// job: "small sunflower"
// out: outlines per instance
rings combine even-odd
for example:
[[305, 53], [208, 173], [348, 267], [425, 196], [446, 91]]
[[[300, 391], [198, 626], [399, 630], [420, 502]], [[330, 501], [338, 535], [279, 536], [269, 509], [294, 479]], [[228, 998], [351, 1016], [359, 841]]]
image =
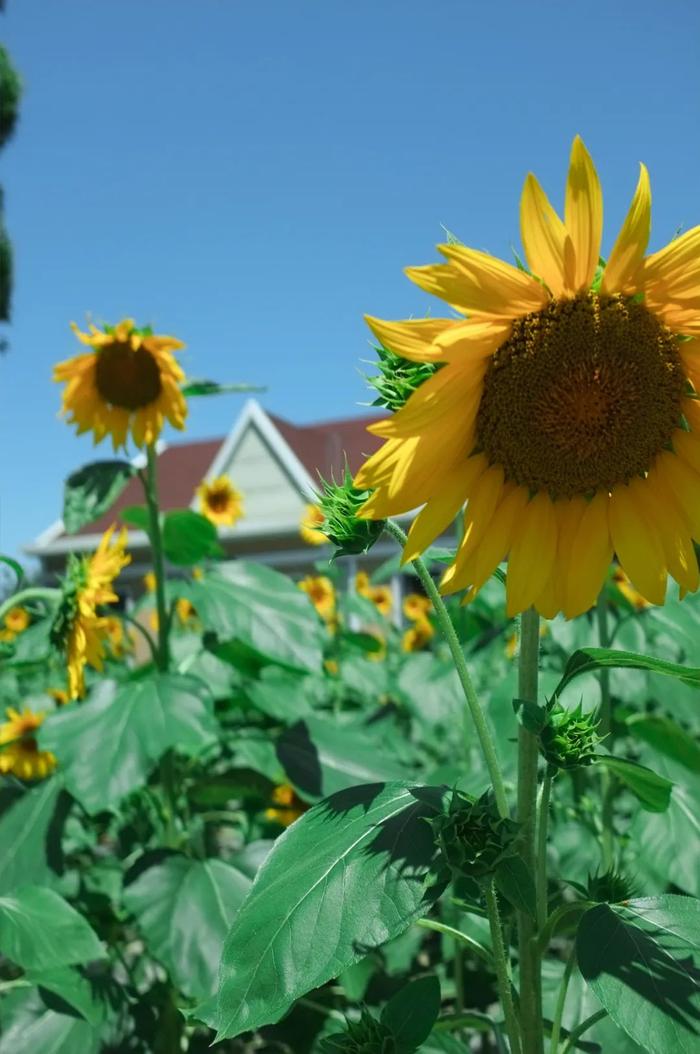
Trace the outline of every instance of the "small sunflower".
[[63, 688], [49, 688], [46, 693], [60, 706], [66, 705], [70, 701], [67, 690]]
[[24, 607], [16, 606], [8, 611], [4, 619], [4, 627], [16, 635], [26, 630], [30, 623], [30, 617], [29, 613]]
[[9, 644], [13, 642], [16, 637], [16, 633], [12, 630], [8, 628], [4, 627], [0, 629], [0, 643], [4, 643]]
[[184, 627], [190, 626], [197, 620], [197, 613], [195, 607], [189, 599], [183, 597], [176, 599], [175, 610], [179, 623]]
[[124, 626], [122, 620], [116, 616], [111, 615], [104, 618], [104, 627], [107, 640], [112, 654], [115, 658], [119, 658], [123, 656], [127, 645], [127, 639], [124, 632]]
[[393, 603], [393, 594], [390, 586], [379, 585], [375, 586], [371, 584], [368, 574], [363, 571], [359, 571], [355, 577], [355, 586], [356, 592], [374, 603], [378, 610], [383, 616], [388, 617], [392, 611]]
[[211, 522], [218, 526], [233, 526], [243, 515], [243, 496], [235, 487], [228, 476], [222, 475], [208, 482], [204, 480], [198, 487], [196, 493], [199, 499], [200, 512]]
[[76, 425], [78, 434], [92, 430], [96, 444], [110, 434], [115, 450], [125, 445], [130, 431], [137, 446], [154, 443], [160, 435], [166, 418], [175, 428], [183, 429], [188, 409], [180, 388], [184, 374], [171, 353], [185, 346], [175, 337], [151, 334], [150, 330], [136, 328], [133, 320], [125, 319], [115, 326], [106, 326], [101, 330], [90, 324], [90, 333], [83, 333], [73, 324], [75, 334], [90, 350], [58, 364], [54, 370], [54, 381], [66, 383], [62, 399], [62, 413], [67, 414], [69, 423]]
[[52, 772], [56, 765], [56, 758], [51, 752], [39, 750], [35, 734], [45, 718], [45, 712], [33, 712], [26, 708], [21, 712], [9, 707], [6, 711], [7, 721], [0, 725], [0, 773], [11, 773], [22, 780], [34, 780], [44, 778]]
[[308, 576], [297, 583], [299, 589], [306, 593], [313, 604], [318, 614], [326, 621], [332, 620], [335, 614], [336, 602], [335, 590], [331, 581], [327, 576]]
[[403, 612], [406, 617], [414, 622], [425, 618], [431, 610], [432, 606], [430, 599], [423, 594], [411, 593], [404, 598], [403, 605]]
[[314, 545], [322, 545], [328, 543], [328, 538], [320, 529], [323, 525], [325, 521], [325, 517], [319, 506], [315, 504], [307, 504], [300, 522], [299, 532], [301, 537], [307, 544]]
[[271, 794], [273, 805], [265, 810], [265, 818], [287, 828], [306, 811], [308, 807], [296, 794], [293, 788], [288, 784], [276, 786]]
[[61, 605], [52, 629], [52, 640], [64, 649], [67, 661], [68, 687], [70, 699], [82, 697], [85, 689], [84, 670], [86, 663], [98, 670], [102, 669], [106, 646], [110, 641], [110, 618], [98, 615], [98, 607], [116, 602], [119, 598], [112, 588], [114, 580], [131, 558], [125, 551], [127, 531], [123, 528], [115, 542], [111, 541], [116, 527], [112, 526], [103, 536], [96, 551], [91, 557], [73, 558], [69, 565]]
[[435, 630], [429, 620], [425, 618], [419, 618], [412, 627], [405, 631], [402, 637], [402, 650], [406, 652], [411, 652], [423, 649], [428, 644], [435, 634]]
[[147, 592], [154, 593], [156, 589], [157, 580], [154, 571], [150, 570], [143, 577], [143, 583]]
[[612, 580], [617, 589], [633, 608], [638, 611], [644, 610], [650, 606], [648, 602], [640, 592], [636, 590], [623, 570], [619, 567], [614, 570]]
[[507, 611], [511, 616], [534, 605], [542, 615], [574, 617], [593, 606], [614, 553], [634, 586], [647, 600], [661, 605], [670, 573], [685, 591], [697, 590], [700, 579], [692, 538], [700, 539], [700, 299], [700, 227], [695, 227], [652, 255], [645, 255], [650, 231], [651, 196], [648, 174], [644, 166], [626, 219], [605, 265], [599, 265], [603, 215], [601, 187], [592, 161], [579, 137], [573, 143], [562, 222], [532, 173], [526, 179], [521, 202], [521, 233], [530, 272], [455, 243], [438, 247], [447, 263], [408, 269], [407, 274], [420, 287], [446, 301], [461, 317], [390, 322], [368, 319], [370, 327], [387, 348], [410, 360], [444, 364], [394, 416], [369, 427], [388, 442], [362, 466], [355, 483], [374, 490], [362, 513], [373, 519], [404, 513], [423, 505], [411, 528], [403, 556], [407, 561], [425, 549], [465, 506], [464, 532], [456, 557], [440, 582], [443, 593], [466, 589], [465, 601], [472, 598], [507, 556]]

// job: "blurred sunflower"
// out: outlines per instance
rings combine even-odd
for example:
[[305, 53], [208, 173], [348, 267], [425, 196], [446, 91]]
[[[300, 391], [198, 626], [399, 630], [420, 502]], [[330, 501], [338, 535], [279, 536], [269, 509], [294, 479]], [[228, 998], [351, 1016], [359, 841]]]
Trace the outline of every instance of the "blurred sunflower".
[[393, 603], [393, 595], [391, 587], [382, 585], [372, 585], [368, 573], [361, 571], [355, 575], [355, 586], [356, 592], [374, 603], [378, 610], [383, 616], [388, 617], [392, 611]]
[[119, 600], [112, 587], [114, 580], [131, 558], [125, 551], [127, 531], [123, 528], [115, 542], [111, 541], [116, 527], [112, 526], [103, 536], [95, 553], [90, 557], [73, 557], [69, 564], [63, 588], [63, 596], [52, 630], [52, 641], [64, 650], [67, 662], [68, 690], [71, 699], [82, 697], [85, 689], [84, 670], [86, 663], [98, 670], [102, 670], [106, 644], [110, 641], [110, 618], [98, 615], [98, 608]]
[[428, 644], [435, 634], [435, 631], [431, 623], [425, 618], [420, 618], [416, 620], [415, 624], [404, 632], [401, 645], [403, 651], [407, 652], [411, 652], [423, 649]]
[[5, 616], [4, 621], [4, 627], [15, 635], [20, 633], [27, 629], [30, 623], [30, 616], [28, 612], [24, 607], [17, 606], [10, 609]]
[[21, 712], [8, 707], [6, 714], [8, 720], [0, 725], [0, 773], [11, 773], [20, 779], [31, 780], [44, 778], [52, 772], [56, 764], [56, 759], [51, 752], [39, 750], [35, 735], [46, 715], [42, 712], [35, 713], [26, 708]]
[[417, 621], [425, 618], [432, 608], [432, 604], [429, 598], [423, 594], [411, 593], [404, 598], [403, 605], [403, 612], [406, 617], [413, 621]]
[[336, 598], [333, 584], [328, 576], [308, 576], [297, 583], [299, 589], [306, 593], [313, 604], [318, 614], [326, 621], [331, 620], [335, 614]]
[[127, 640], [124, 631], [124, 626], [122, 620], [116, 616], [111, 615], [104, 618], [104, 627], [106, 638], [113, 656], [117, 658], [122, 657], [126, 649]]
[[640, 611], [650, 606], [643, 596], [633, 586], [622, 568], [618, 567], [613, 571], [612, 580], [614, 584], [631, 606]]
[[54, 381], [66, 384], [62, 399], [62, 413], [67, 414], [69, 423], [76, 424], [78, 434], [93, 430], [95, 444], [110, 434], [115, 450], [125, 445], [130, 431], [136, 445], [153, 444], [159, 436], [166, 418], [176, 428], [183, 429], [188, 409], [180, 388], [184, 374], [171, 353], [184, 347], [182, 342], [173, 337], [153, 334], [147, 329], [138, 329], [132, 319], [125, 319], [115, 326], [106, 326], [101, 330], [91, 324], [86, 334], [72, 324], [76, 337], [91, 350], [60, 363], [54, 369]]
[[204, 480], [198, 487], [196, 493], [199, 499], [200, 512], [211, 522], [218, 526], [233, 526], [243, 515], [243, 503], [242, 494], [236, 489], [228, 476], [222, 475], [208, 482]]
[[271, 796], [273, 805], [265, 810], [265, 818], [287, 828], [309, 808], [296, 794], [294, 790], [290, 785], [284, 784], [274, 788]]
[[516, 614], [533, 604], [544, 616], [580, 614], [594, 604], [614, 552], [635, 588], [649, 601], [663, 604], [668, 572], [689, 592], [697, 589], [700, 577], [691, 538], [700, 538], [700, 345], [700, 226], [647, 257], [652, 193], [644, 165], [628, 214], [606, 264], [599, 266], [603, 210], [598, 175], [580, 137], [573, 142], [562, 222], [532, 173], [526, 179], [521, 202], [521, 234], [530, 272], [455, 243], [438, 247], [448, 263], [406, 270], [410, 279], [467, 317], [386, 322], [368, 318], [369, 325], [386, 347], [409, 360], [444, 364], [395, 415], [369, 427], [388, 441], [361, 468], [355, 484], [375, 490], [361, 514], [372, 519], [404, 513], [423, 505], [411, 528], [403, 556], [407, 560], [422, 552], [448, 525], [466, 502], [464, 533], [455, 560], [442, 578], [443, 593], [466, 589], [470, 600], [507, 555], [507, 614]]
[[307, 504], [304, 510], [300, 523], [299, 531], [302, 538], [307, 544], [314, 545], [320, 545], [327, 544], [328, 540], [326, 536], [320, 529], [323, 525], [325, 521], [325, 517], [319, 506], [315, 504]]
[[147, 592], [155, 592], [156, 588], [156, 576], [154, 572], [150, 569], [143, 577], [143, 583]]
[[196, 609], [189, 599], [182, 597], [177, 599], [175, 606], [176, 615], [180, 623], [183, 627], [190, 626], [196, 621], [197, 615]]

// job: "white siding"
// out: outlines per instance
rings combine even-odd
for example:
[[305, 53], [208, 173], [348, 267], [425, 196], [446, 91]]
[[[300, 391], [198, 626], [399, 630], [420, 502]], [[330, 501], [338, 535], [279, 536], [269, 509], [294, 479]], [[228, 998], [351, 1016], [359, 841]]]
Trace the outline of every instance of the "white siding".
[[272, 523], [286, 524], [298, 521], [302, 514], [305, 503], [293, 481], [277, 457], [253, 423], [250, 423], [236, 445], [229, 460], [222, 469], [222, 474], [229, 475], [237, 489], [241, 491], [244, 499], [245, 522], [246, 534], [257, 522], [267, 527]]

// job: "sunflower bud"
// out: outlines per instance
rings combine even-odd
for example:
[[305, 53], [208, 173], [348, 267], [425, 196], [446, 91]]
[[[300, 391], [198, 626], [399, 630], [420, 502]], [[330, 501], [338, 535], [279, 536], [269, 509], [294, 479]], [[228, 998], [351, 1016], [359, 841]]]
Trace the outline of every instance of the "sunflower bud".
[[476, 799], [454, 789], [448, 812], [431, 821], [444, 855], [455, 876], [484, 880], [492, 875], [503, 860], [517, 854], [520, 825], [499, 815], [493, 796], [490, 791]]
[[566, 710], [558, 704], [548, 711], [546, 721], [539, 734], [541, 753], [550, 765], [558, 769], [573, 769], [588, 765], [593, 761], [600, 738], [597, 734], [598, 721], [595, 714], [584, 714], [580, 704], [573, 710]]
[[359, 519], [358, 511], [369, 498], [371, 492], [357, 489], [353, 484], [352, 476], [346, 464], [342, 483], [321, 480], [322, 490], [316, 499], [325, 520], [319, 529], [337, 549], [334, 558], [343, 555], [354, 555], [367, 552], [376, 542], [384, 530], [384, 520]]
[[377, 375], [366, 378], [368, 384], [379, 393], [372, 405], [385, 407], [394, 413], [402, 408], [416, 389], [433, 375], [439, 367], [439, 364], [410, 361], [381, 346], [376, 347], [378, 358], [376, 365], [379, 371]]
[[85, 561], [74, 554], [70, 554], [65, 575], [63, 579], [59, 603], [53, 618], [49, 633], [49, 639], [52, 646], [59, 650], [64, 649], [71, 628], [74, 624], [79, 610], [79, 593], [85, 588], [87, 581], [87, 570]]
[[397, 1047], [392, 1033], [389, 1028], [371, 1016], [367, 1010], [363, 1010], [360, 1021], [355, 1023], [347, 1022], [347, 1032], [333, 1035], [322, 1041], [320, 1049], [323, 1054], [396, 1054]]
[[621, 871], [617, 871], [611, 867], [608, 871], [601, 873], [589, 874], [585, 890], [588, 899], [596, 902], [613, 904], [621, 903], [630, 899], [636, 894], [633, 881]]

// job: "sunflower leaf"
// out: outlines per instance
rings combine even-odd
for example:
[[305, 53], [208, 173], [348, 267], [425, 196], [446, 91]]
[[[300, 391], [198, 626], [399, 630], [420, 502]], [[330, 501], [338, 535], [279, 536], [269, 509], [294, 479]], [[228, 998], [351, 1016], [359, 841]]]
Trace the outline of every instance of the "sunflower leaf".
[[223, 384], [207, 379], [190, 379], [185, 381], [181, 388], [182, 394], [188, 397], [199, 396], [207, 396], [232, 393], [266, 392], [266, 387], [247, 384]]
[[77, 532], [84, 526], [94, 521], [111, 507], [137, 471], [131, 463], [118, 460], [92, 462], [73, 473], [66, 479], [64, 489], [63, 521], [66, 532], [70, 534]]
[[575, 651], [568, 660], [562, 677], [554, 691], [552, 699], [556, 699], [573, 680], [583, 674], [603, 668], [621, 668], [638, 669], [673, 677], [694, 688], [700, 687], [700, 669], [638, 653], [612, 649], [587, 647]]
[[56, 892], [34, 885], [26, 885], [12, 893], [8, 892], [0, 896], [0, 949], [4, 955], [25, 969], [40, 970], [83, 963], [104, 958], [105, 952], [96, 934], [87, 921]]
[[192, 510], [186, 509], [178, 509], [165, 514], [163, 525], [163, 547], [166, 558], [172, 563], [178, 566], [191, 566], [204, 559], [223, 555], [223, 551], [218, 543], [216, 527], [204, 516]]

